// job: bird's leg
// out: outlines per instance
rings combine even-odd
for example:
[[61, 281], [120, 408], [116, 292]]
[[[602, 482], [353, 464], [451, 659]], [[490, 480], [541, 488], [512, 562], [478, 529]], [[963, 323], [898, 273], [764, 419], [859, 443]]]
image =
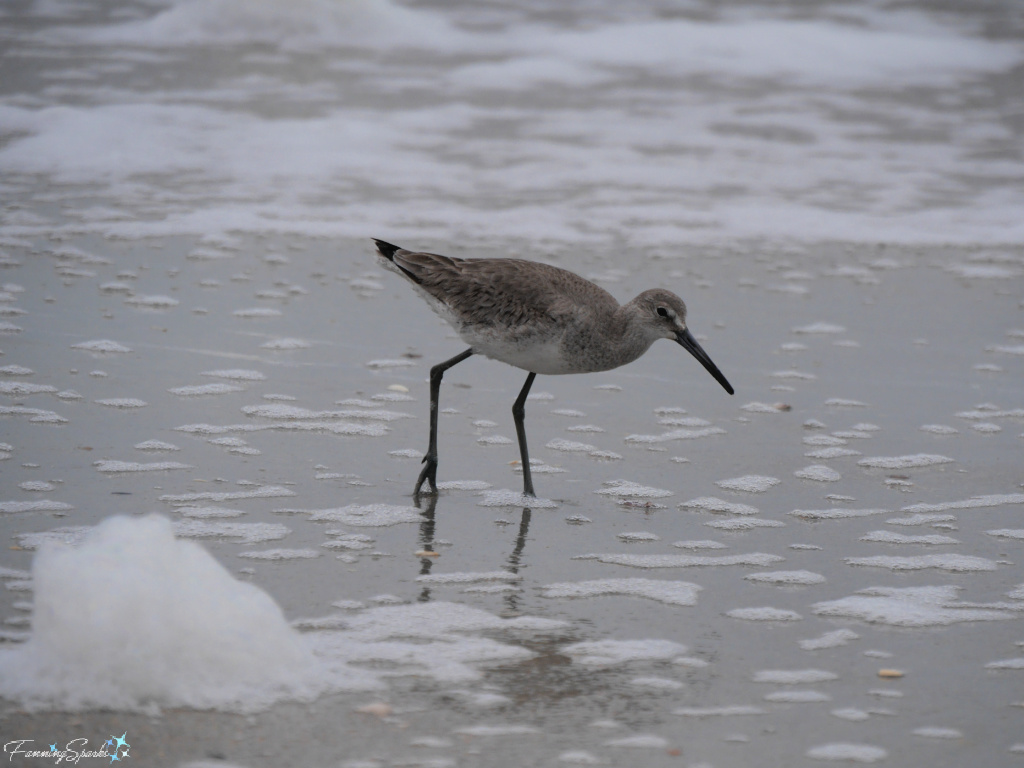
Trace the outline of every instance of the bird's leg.
[[524, 423], [525, 409], [525, 404], [529, 391], [537, 373], [530, 372], [519, 395], [516, 400], [512, 409], [520, 450], [524, 482], [524, 495], [535, 496], [532, 480]]
[[438, 456], [437, 451], [437, 435], [440, 385], [445, 371], [472, 355], [474, 351], [470, 348], [450, 359], [431, 368], [430, 377], [430, 431], [428, 451], [422, 461], [425, 465], [420, 474], [414, 489], [414, 497], [418, 497], [424, 481], [428, 481], [431, 493], [437, 493], [436, 476]]

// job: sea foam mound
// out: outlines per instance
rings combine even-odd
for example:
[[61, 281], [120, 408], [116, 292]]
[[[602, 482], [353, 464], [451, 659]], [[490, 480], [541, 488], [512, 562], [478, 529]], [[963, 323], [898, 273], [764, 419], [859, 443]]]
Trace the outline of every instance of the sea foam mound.
[[282, 698], [310, 700], [331, 685], [303, 637], [287, 623], [277, 603], [258, 587], [237, 581], [201, 545], [175, 539], [170, 521], [156, 514], [141, 518], [111, 517], [96, 527], [79, 547], [44, 542], [32, 565], [35, 599], [32, 636], [22, 647], [0, 651], [0, 696], [29, 709], [77, 710], [95, 707], [133, 710], [172, 706], [253, 711]]

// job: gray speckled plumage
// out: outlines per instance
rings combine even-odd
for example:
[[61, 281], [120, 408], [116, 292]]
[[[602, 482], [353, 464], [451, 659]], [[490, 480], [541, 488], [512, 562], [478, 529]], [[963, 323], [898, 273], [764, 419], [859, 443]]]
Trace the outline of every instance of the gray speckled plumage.
[[687, 329], [685, 303], [672, 292], [662, 289], [647, 290], [623, 306], [601, 287], [569, 271], [546, 264], [517, 259], [463, 259], [407, 250], [376, 239], [380, 265], [405, 277], [438, 315], [449, 322], [471, 349], [431, 369], [431, 446], [423, 461], [427, 464], [416, 486], [417, 495], [425, 479], [436, 489], [436, 415], [439, 387], [444, 371], [472, 354], [480, 354], [531, 372], [513, 409], [523, 462], [525, 493], [533, 495], [522, 419], [524, 403], [535, 374], [568, 374], [611, 370], [641, 357], [658, 338], [675, 340], [694, 355], [731, 395], [734, 390]]

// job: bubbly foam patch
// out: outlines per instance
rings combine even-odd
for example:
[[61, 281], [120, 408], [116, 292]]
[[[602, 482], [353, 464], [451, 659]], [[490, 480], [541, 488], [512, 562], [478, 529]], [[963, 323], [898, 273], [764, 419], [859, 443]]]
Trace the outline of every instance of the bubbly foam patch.
[[686, 652], [686, 646], [672, 641], [651, 639], [647, 640], [609, 640], [587, 641], [565, 646], [560, 650], [576, 663], [587, 666], [602, 666], [626, 663], [636, 661], [667, 661]]
[[908, 535], [890, 531], [879, 530], [869, 532], [860, 538], [861, 541], [895, 544], [949, 545], [960, 544], [959, 540], [951, 537], [936, 534], [926, 535]]
[[832, 681], [838, 679], [838, 675], [829, 671], [817, 669], [803, 669], [801, 670], [762, 670], [755, 673], [752, 680], [757, 683], [767, 683], [779, 685], [806, 685]]
[[701, 587], [688, 582], [659, 580], [640, 578], [627, 578], [617, 579], [611, 578], [576, 582], [567, 582], [550, 584], [542, 587], [542, 595], [551, 598], [579, 598], [612, 595], [620, 595], [647, 598], [670, 605], [691, 606], [696, 604]]
[[798, 642], [799, 646], [804, 650], [812, 651], [838, 647], [848, 644], [850, 641], [858, 639], [859, 635], [851, 630], [845, 628], [826, 633], [816, 638], [810, 638], [802, 640]]
[[759, 607], [739, 608], [727, 611], [725, 615], [738, 619], [749, 621], [776, 621], [785, 622], [802, 620], [802, 616], [796, 612], [791, 610], [767, 606]]
[[949, 572], [958, 573], [993, 571], [998, 568], [997, 562], [991, 560], [975, 556], [956, 554], [930, 554], [926, 555], [900, 557], [894, 556], [853, 557], [844, 559], [850, 565], [887, 568], [896, 571], [919, 570], [933, 568]]
[[885, 469], [897, 469], [920, 468], [950, 463], [954, 462], [954, 459], [939, 455], [921, 453], [917, 454], [889, 457], [881, 456], [864, 458], [858, 461], [858, 465], [863, 467]]
[[805, 520], [815, 521], [824, 520], [831, 520], [851, 518], [888, 514], [892, 510], [878, 509], [850, 509], [836, 508], [813, 510], [793, 510], [789, 514]]
[[933, 504], [921, 503], [904, 507], [899, 511], [917, 513], [932, 513], [958, 509], [969, 509], [986, 508], [1011, 504], [1024, 504], [1024, 493], [1015, 493], [1011, 494], [995, 494], [975, 496], [968, 499]]
[[717, 556], [677, 555], [644, 555], [612, 554], [590, 555], [584, 557], [606, 563], [646, 569], [655, 568], [729, 566], [737, 565], [761, 567], [784, 561], [783, 557], [764, 553]]
[[182, 397], [194, 397], [220, 395], [243, 391], [243, 387], [223, 382], [209, 383], [211, 384], [181, 386], [168, 389], [170, 393]]
[[718, 481], [715, 484], [724, 489], [752, 493], [763, 493], [781, 482], [778, 478], [758, 475], [747, 475], [745, 476]]
[[679, 506], [683, 508], [694, 509], [716, 513], [739, 515], [756, 515], [760, 511], [755, 507], [740, 503], [730, 502], [714, 497], [700, 497], [681, 503]]
[[673, 495], [672, 491], [645, 486], [626, 480], [614, 480], [603, 483], [607, 487], [594, 491], [598, 494], [616, 496], [622, 498], [663, 498]]
[[727, 717], [749, 716], [766, 714], [765, 710], [757, 706], [745, 705], [728, 705], [715, 707], [684, 707], [673, 710], [673, 714], [694, 718]]
[[287, 527], [281, 524], [269, 523], [250, 523], [209, 521], [205, 519], [187, 519], [174, 522], [173, 527], [175, 535], [186, 538], [226, 538], [235, 539], [247, 544], [253, 544], [285, 538], [292, 531]]
[[126, 473], [160, 471], [191, 469], [191, 465], [171, 461], [143, 463], [117, 460], [101, 460], [93, 463], [98, 471], [105, 473]]
[[835, 482], [841, 479], [842, 475], [829, 467], [822, 465], [812, 465], [796, 471], [795, 470], [794, 475], [799, 478], [821, 482]]
[[806, 751], [806, 756], [813, 759], [828, 761], [837, 761], [867, 764], [880, 762], [888, 758], [888, 753], [885, 749], [871, 745], [841, 742], [835, 742], [814, 747]]
[[977, 608], [959, 604], [957, 599], [958, 587], [949, 585], [898, 588], [888, 587], [874, 587], [859, 591], [853, 595], [836, 600], [817, 603], [812, 606], [813, 613], [823, 616], [861, 619], [865, 622], [907, 627], [946, 626], [962, 622], [1006, 620], [1016, 618], [1017, 614], [1011, 611], [991, 608]]
[[349, 505], [345, 507], [318, 510], [284, 509], [274, 511], [285, 514], [308, 514], [310, 520], [322, 522], [326, 521], [342, 523], [353, 527], [384, 527], [407, 523], [420, 523], [423, 519], [421, 512], [414, 507], [406, 507], [383, 504], [372, 504], [370, 505]]
[[822, 583], [826, 581], [824, 575], [805, 570], [762, 572], [744, 576], [744, 579], [757, 583], [763, 583], [784, 586], [800, 585], [804, 586]]

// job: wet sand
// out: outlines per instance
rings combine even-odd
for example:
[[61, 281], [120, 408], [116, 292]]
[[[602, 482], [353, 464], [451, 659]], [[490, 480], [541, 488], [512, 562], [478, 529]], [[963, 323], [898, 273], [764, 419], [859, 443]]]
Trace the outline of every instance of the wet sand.
[[[4, 365], [24, 365], [35, 373], [3, 377], [54, 389], [5, 399], [4, 405], [54, 411], [67, 422], [33, 423], [30, 415], [5, 415], [12, 456], [2, 463], [6, 499], [60, 501], [72, 510], [12, 512], [0, 517], [4, 537], [153, 511], [182, 520], [177, 495], [282, 486], [295, 496], [222, 502], [245, 513], [232, 521], [287, 525], [285, 539], [251, 544], [219, 536], [201, 541], [230, 571], [268, 591], [291, 621], [333, 614], [338, 599], [373, 604], [453, 601], [505, 617], [534, 616], [566, 622], [548, 632], [483, 631], [533, 653], [522, 662], [479, 666], [479, 679], [456, 686], [411, 673], [388, 679], [386, 690], [325, 696], [311, 704], [283, 703], [251, 716], [169, 709], [152, 716], [114, 712], [4, 714], [4, 735], [50, 742], [54, 734], [128, 733], [139, 763], [172, 766], [206, 759], [240, 765], [544, 765], [598, 760], [613, 765], [756, 764], [767, 752], [776, 764], [817, 764], [807, 753], [822, 745], [852, 743], [886, 750], [888, 764], [962, 765], [966, 759], [996, 764], [1012, 758], [1020, 701], [1019, 670], [985, 666], [1020, 655], [1019, 533], [1020, 500], [972, 509], [950, 504], [986, 494], [1021, 495], [1021, 251], [759, 246], [712, 253], [680, 248], [678, 258], [577, 251], [542, 255], [558, 265], [598, 278], [621, 300], [658, 284], [678, 291], [689, 304], [691, 327], [738, 391], [729, 399], [695, 362], [672, 344], [658, 344], [634, 365], [604, 374], [538, 378], [526, 409], [533, 456], [562, 472], [535, 475], [538, 494], [553, 508], [484, 507], [479, 490], [445, 489], [420, 523], [347, 530], [370, 535], [373, 548], [348, 552], [325, 549], [325, 524], [296, 511], [381, 503], [408, 507], [419, 463], [391, 452], [426, 447], [428, 366], [461, 350], [460, 344], [401, 281], [374, 268], [368, 242], [248, 240], [226, 260], [195, 260], [185, 240], [114, 242], [77, 238], [7, 253], [20, 264], [3, 270], [3, 280], [26, 289], [5, 305], [24, 309], [3, 341]], [[474, 358], [448, 373], [442, 400], [439, 479], [518, 490], [515, 443], [481, 444], [488, 435], [514, 437], [509, 410], [523, 376], [501, 364]], [[901, 614], [825, 617], [820, 606], [872, 588], [901, 589], [953, 586], [963, 604], [985, 604], [1008, 615], [1006, 621], [935, 620], [934, 626], [899, 627]], [[387, 422], [380, 437], [273, 430], [225, 433], [245, 440], [224, 445], [182, 426], [279, 424], [242, 408], [278, 404], [329, 412], [350, 398], [410, 416]], [[629, 578], [681, 581], [701, 587], [693, 606], [631, 596], [547, 597], [546, 585]], [[605, 639], [671, 641], [687, 648], [653, 659], [589, 664], [566, 650], [571, 644]], [[774, 555], [770, 565], [616, 565], [615, 556], [734, 556]], [[417, 576], [498, 571], [514, 574], [506, 592], [465, 591], [494, 582], [417, 581]], [[946, 456], [948, 464], [887, 470], [858, 465], [867, 457]], [[109, 262], [83, 265], [93, 275], [67, 276], [59, 249], [74, 245]], [[947, 504], [946, 517], [913, 527], [888, 524], [919, 504]], [[956, 545], [864, 541], [877, 530], [953, 537]], [[180, 461], [188, 470], [102, 472], [102, 461]], [[266, 562], [239, 555], [278, 547], [320, 550], [318, 558]], [[757, 514], [731, 514], [678, 505], [708, 496], [757, 508]], [[751, 474], [780, 481], [762, 493], [728, 490], [717, 483]], [[771, 670], [825, 670], [825, 678], [772, 684]], [[238, 391], [189, 397], [169, 390], [220, 382]], [[620, 479], [659, 491], [621, 498], [604, 493]], [[33, 551], [15, 546], [3, 558], [4, 567], [29, 570]], [[814, 519], [795, 510], [883, 510], [871, 515]], [[588, 444], [619, 459], [546, 447], [557, 439]], [[114, 339], [131, 353], [89, 353], [74, 344]], [[835, 647], [807, 651], [799, 643], [847, 629]], [[5, 618], [26, 615], [11, 606], [27, 593], [9, 589], [0, 593]], [[780, 572], [817, 573], [808, 583], [746, 577]], [[158, 311], [130, 300], [161, 295], [179, 303]], [[760, 714], [715, 716], [701, 709], [754, 706]], [[153, 453], [132, 447], [146, 440], [166, 441], [181, 450]], [[688, 439], [650, 438], [710, 427], [722, 433]], [[858, 454], [823, 460], [806, 454], [831, 446]], [[273, 351], [266, 341], [301, 338], [306, 348]], [[107, 398], [134, 398], [147, 404], [129, 409], [97, 404]], [[260, 372], [262, 380], [203, 375], [239, 369]], [[798, 477], [808, 466], [827, 466], [829, 482]], [[732, 530], [715, 526], [753, 520], [766, 527]], [[723, 549], [679, 548], [674, 543], [710, 541]], [[52, 491], [22, 491], [20, 482], [52, 483]], [[428, 244], [442, 252], [467, 256], [457, 244]], [[954, 428], [950, 435], [921, 430], [934, 423]], [[245, 316], [251, 308], [279, 310], [271, 316]]]

